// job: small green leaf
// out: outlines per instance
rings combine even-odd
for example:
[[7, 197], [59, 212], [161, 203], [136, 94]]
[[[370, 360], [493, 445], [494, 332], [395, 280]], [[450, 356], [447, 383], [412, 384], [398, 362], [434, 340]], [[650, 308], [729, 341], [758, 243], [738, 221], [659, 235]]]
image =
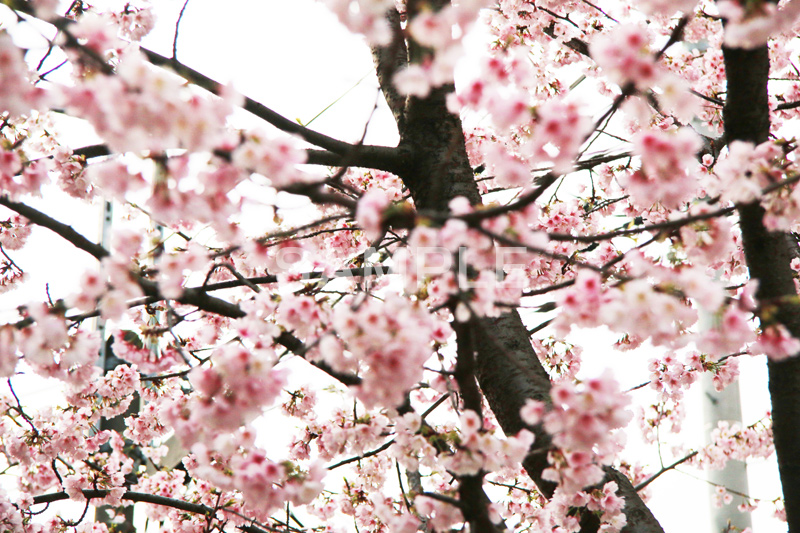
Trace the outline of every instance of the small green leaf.
[[123, 341], [133, 345], [140, 349], [144, 349], [144, 344], [142, 340], [136, 332], [129, 330], [122, 330], [122, 337]]

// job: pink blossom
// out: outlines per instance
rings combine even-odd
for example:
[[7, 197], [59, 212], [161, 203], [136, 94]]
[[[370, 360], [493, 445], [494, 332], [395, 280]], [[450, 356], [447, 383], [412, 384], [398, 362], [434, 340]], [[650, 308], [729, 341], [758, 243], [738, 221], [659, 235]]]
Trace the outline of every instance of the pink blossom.
[[[225, 118], [232, 110], [232, 98], [211, 99], [200, 97], [184, 86], [178, 77], [149, 66], [138, 51], [126, 50], [117, 67], [117, 76], [98, 75], [85, 80], [80, 85], [63, 89], [67, 108], [88, 120], [113, 148], [121, 152], [133, 150], [164, 150], [170, 148], [209, 149], [227, 139], [229, 134], [224, 128]], [[84, 29], [92, 34], [86, 38], [100, 49], [112, 45], [108, 23], [98, 18]]]
[[759, 176], [763, 173], [755, 152], [755, 148], [752, 144], [734, 140], [729, 147], [727, 158], [721, 159], [716, 165], [714, 170], [720, 181], [720, 191], [726, 200], [738, 203], [750, 202], [761, 196], [761, 189]]
[[486, 143], [483, 147], [483, 155], [487, 165], [497, 181], [500, 185], [508, 187], [527, 187], [531, 185], [533, 179], [531, 166], [520, 158], [509, 153], [502, 145], [494, 143]]
[[11, 377], [14, 373], [18, 361], [17, 346], [15, 339], [15, 327], [8, 325], [0, 327], [0, 377]]
[[54, 356], [54, 351], [64, 347], [68, 341], [69, 337], [64, 319], [54, 312], [41, 305], [32, 305], [28, 312], [35, 321], [37, 327], [27, 327], [19, 332], [18, 341], [19, 347], [26, 359], [33, 363], [41, 365], [47, 365], [53, 362]]
[[724, 364], [717, 365], [716, 368], [715, 374], [712, 379], [715, 390], [722, 391], [726, 387], [737, 379], [739, 375], [739, 363], [737, 358], [733, 357], [725, 360]]
[[650, 14], [673, 15], [676, 11], [680, 11], [686, 14], [691, 14], [697, 4], [697, 0], [681, 0], [677, 1], [671, 0], [638, 0], [638, 3], [644, 11]]
[[521, 410], [520, 415], [523, 421], [530, 426], [536, 426], [542, 419], [545, 412], [545, 403], [528, 399]]
[[248, 139], [233, 151], [232, 160], [235, 165], [243, 169], [260, 174], [268, 178], [274, 187], [284, 187], [301, 180], [301, 175], [295, 166], [304, 163], [306, 159], [305, 151], [300, 149], [287, 139], [283, 138], [271, 138], [261, 131], [251, 133]]
[[135, 191], [147, 185], [140, 172], [135, 174], [128, 171], [128, 167], [118, 160], [104, 162], [90, 166], [86, 172], [86, 176], [91, 182], [99, 187], [104, 194], [121, 201], [125, 201], [126, 192], [130, 191]]
[[288, 330], [296, 332], [297, 335], [305, 336], [311, 333], [319, 327], [325, 320], [327, 316], [323, 311], [318, 303], [312, 297], [304, 296], [298, 296], [290, 294], [283, 297], [278, 308], [276, 323], [282, 326]]
[[122, 48], [123, 43], [117, 38], [117, 29], [113, 26], [109, 17], [90, 12], [83, 16], [71, 31], [75, 37], [79, 39], [90, 49], [99, 55], [104, 56], [107, 51], [114, 49]]
[[384, 16], [387, 10], [394, 7], [394, 0], [324, 0], [325, 5], [338, 17], [340, 22], [353, 32], [363, 34], [371, 45], [388, 45], [391, 34], [391, 30]]
[[432, 527], [439, 531], [445, 531], [450, 529], [454, 525], [462, 522], [463, 520], [461, 512], [457, 507], [429, 498], [423, 495], [418, 495], [414, 501], [414, 505], [417, 511], [424, 516], [429, 517], [430, 523]]
[[766, 44], [770, 37], [784, 31], [790, 30], [800, 14], [800, 6], [795, 2], [787, 2], [782, 9], [778, 9], [777, 5], [767, 2], [756, 4], [752, 7], [745, 9], [736, 2], [729, 0], [722, 0], [717, 7], [721, 16], [727, 20], [724, 37], [725, 44], [730, 47], [752, 49]]
[[711, 431], [711, 444], [702, 450], [700, 454], [700, 462], [708, 467], [716, 469], [723, 468], [728, 460], [745, 460], [749, 458], [768, 457], [774, 453], [774, 448], [771, 425], [768, 418], [747, 427], [742, 427], [739, 423], [731, 425], [727, 422], [720, 422], [716, 428]]
[[155, 14], [151, 6], [134, 8], [128, 7], [125, 11], [114, 16], [115, 20], [119, 26], [120, 35], [124, 38], [133, 41], [139, 41], [148, 34], [154, 28], [156, 20]]
[[534, 125], [531, 130], [529, 142], [523, 144], [523, 152], [529, 155], [538, 164], [551, 163], [555, 173], [567, 173], [572, 169], [574, 161], [591, 125], [591, 121], [574, 102], [553, 99], [537, 107], [534, 113]]
[[391, 203], [390, 198], [381, 189], [372, 189], [365, 193], [359, 201], [356, 213], [356, 221], [365, 233], [368, 239], [373, 240], [380, 236], [382, 229], [383, 215], [384, 211]]
[[599, 36], [592, 41], [590, 50], [593, 58], [602, 69], [604, 73], [621, 86], [630, 81], [639, 86], [645, 87], [653, 85], [658, 77], [659, 71], [650, 48], [650, 35], [643, 26], [632, 24], [621, 24], [612, 31]]
[[[10, 35], [4, 30], [0, 34], [0, 63], [4, 72], [0, 80], [0, 109], [9, 112], [12, 116], [28, 114], [32, 110], [46, 104], [48, 99], [43, 89], [34, 86], [30, 80], [31, 76], [27, 65], [24, 60], [22, 50], [15, 46]], [[0, 175], [4, 172], [0, 171]]]
[[756, 341], [754, 327], [750, 321], [752, 313], [735, 306], [730, 306], [724, 311], [718, 328], [713, 328], [704, 333], [698, 344], [705, 352], [721, 356], [740, 351], [746, 344]]
[[[0, 531], [105, 533], [106, 525], [72, 524], [29, 511], [35, 496], [62, 492], [85, 503], [81, 490], [109, 490], [103, 503], [117, 505], [128, 489], [216, 509], [213, 515], [145, 504], [144, 513], [166, 533], [191, 533], [261, 524], [333, 532], [346, 522], [373, 533], [464, 528], [466, 508], [449, 504], [479, 479], [495, 484], [486, 513], [516, 530], [576, 532], [588, 516], [606, 533], [630, 527], [619, 485], [604, 479], [606, 466], [619, 464], [632, 399], [647, 399], [637, 413], [647, 441], [683, 454], [684, 393], [706, 372], [718, 390], [738, 379], [743, 353], [783, 360], [800, 352], [800, 344], [774, 318], [747, 279], [743, 218], [712, 213], [735, 204], [759, 202], [767, 231], [798, 232], [800, 213], [796, 143], [779, 137], [793, 132], [800, 85], [793, 80], [795, 2], [719, 2], [726, 27], [715, 16], [693, 16], [697, 0], [612, 2], [607, 5], [556, 0], [462, 0], [436, 3], [399, 0], [323, 0], [335, 18], [371, 46], [401, 55], [398, 68], [380, 71], [393, 110], [405, 112], [394, 139], [381, 141], [355, 121], [356, 133], [316, 124], [330, 139], [256, 108], [229, 86], [223, 87], [144, 51], [137, 42], [158, 26], [146, 2], [120, 2], [118, 12], [93, 5], [64, 14], [73, 22], [60, 24], [54, 0], [31, 0], [20, 24], [0, 33], [0, 194], [13, 212], [22, 202], [49, 215], [0, 213], [0, 292], [23, 287], [23, 268], [37, 284], [39, 267], [66, 269], [67, 253], [55, 245], [42, 262], [31, 247], [54, 237], [95, 254], [100, 235], [82, 222], [82, 210], [102, 197], [119, 202], [109, 256], [96, 261], [87, 253], [75, 279], [38, 286], [38, 302], [7, 312], [0, 330], [0, 377], [23, 383], [14, 373], [29, 372], [63, 382], [63, 399], [37, 398], [45, 407], [29, 406], [26, 394], [0, 396], [0, 444], [13, 498], [0, 490]], [[752, 46], [770, 43], [770, 142], [723, 144], [727, 117], [719, 105], [738, 89], [727, 82], [721, 44]], [[657, 347], [643, 377], [651, 390], [623, 390], [609, 372], [594, 378], [580, 371], [594, 351], [592, 332], [574, 336], [572, 328], [609, 328], [620, 350]], [[530, 342], [537, 357], [527, 360], [550, 394], [503, 413], [485, 366]], [[703, 467], [770, 456], [774, 451], [769, 415], [747, 426], [720, 425], [694, 461]], [[469, 361], [472, 349], [483, 398], [491, 400], [483, 415], [464, 407], [454, 371]], [[127, 363], [105, 373], [95, 363], [105, 341], [86, 317], [106, 322], [107, 347]], [[545, 499], [521, 464], [541, 452], [539, 475], [556, 486]], [[302, 138], [247, 127], [242, 106]], [[77, 132], [65, 113], [86, 124], [73, 149], [61, 144], [64, 130]], [[124, 432], [97, 431], [101, 419], [126, 416]], [[191, 37], [191, 3], [182, 20], [178, 58]], [[651, 471], [621, 463], [620, 473], [641, 484]], [[358, 201], [355, 208], [324, 202], [326, 189]], [[546, 452], [534, 443], [533, 429], [549, 433]], [[276, 435], [256, 431], [255, 421], [265, 415]], [[667, 41], [684, 13], [681, 43]], [[505, 435], [510, 415], [528, 428]], [[700, 313], [712, 314], [709, 327], [697, 326]], [[181, 455], [187, 475], [171, 466]]]
[[411, 64], [401, 70], [394, 75], [393, 81], [398, 90], [401, 94], [422, 98], [426, 97], [430, 92], [432, 88], [432, 83], [429, 69], [417, 64]]
[[27, 220], [18, 215], [12, 217], [4, 222], [0, 222], [0, 244], [6, 250], [12, 251], [20, 249], [24, 246], [32, 231], [31, 223], [30, 225]]
[[694, 194], [697, 185], [695, 154], [700, 149], [700, 139], [690, 128], [683, 128], [673, 133], [656, 130], [637, 134], [634, 140], [635, 152], [642, 158], [642, 170], [634, 173], [629, 177], [627, 185], [631, 193], [639, 204], [645, 206], [658, 202], [669, 208], [676, 208]]
[[424, 46], [432, 48], [443, 48], [451, 42], [452, 38], [452, 33], [451, 29], [452, 21], [448, 20], [449, 10], [444, 9], [438, 12], [430, 10], [426, 10], [420, 13], [410, 21], [408, 28], [411, 35], [418, 43]]
[[557, 383], [552, 389], [553, 409], [544, 416], [544, 427], [553, 437], [554, 444], [565, 450], [566, 463], [551, 460], [552, 468], [549, 478], [564, 484], [569, 490], [578, 489], [596, 482], [598, 474], [602, 478], [602, 471], [594, 465], [595, 461], [604, 464], [616, 446], [612, 438], [612, 431], [623, 427], [631, 420], [631, 413], [625, 408], [630, 401], [628, 397], [622, 394], [617, 383], [610, 374], [607, 373], [600, 377], [588, 380], [581, 389], [568, 382]]
[[800, 350], [800, 340], [792, 336], [783, 324], [776, 324], [764, 327], [756, 342], [752, 347], [753, 353], [763, 353], [772, 359], [778, 361], [786, 359], [797, 355]]
[[532, 106], [528, 95], [518, 91], [510, 92], [495, 92], [489, 95], [485, 101], [485, 105], [496, 127], [500, 130], [505, 130], [528, 122], [531, 117]]
[[364, 380], [357, 393], [366, 404], [398, 405], [405, 393], [421, 378], [421, 366], [432, 354], [432, 336], [439, 321], [423, 309], [398, 296], [389, 295], [382, 305], [371, 299], [365, 301], [356, 311], [346, 306], [339, 306], [334, 310], [333, 321], [335, 329], [350, 351], [371, 371], [364, 375]]
[[166, 254], [161, 257], [159, 264], [159, 288], [161, 292], [165, 297], [175, 299], [179, 298], [182, 293], [184, 280], [187, 273], [202, 268], [208, 262], [205, 251], [198, 246], [190, 246], [184, 253], [176, 254]]

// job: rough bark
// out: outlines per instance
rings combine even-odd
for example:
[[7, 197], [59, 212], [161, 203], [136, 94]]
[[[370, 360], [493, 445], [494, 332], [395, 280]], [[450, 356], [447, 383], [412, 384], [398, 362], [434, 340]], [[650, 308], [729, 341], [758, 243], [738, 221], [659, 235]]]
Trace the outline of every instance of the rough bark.
[[404, 129], [404, 119], [406, 100], [405, 96], [401, 95], [391, 82], [393, 75], [407, 65], [408, 61], [406, 44], [402, 33], [400, 15], [397, 11], [391, 11], [387, 17], [392, 31], [392, 39], [389, 45], [385, 47], [373, 47], [372, 53], [375, 66], [382, 92], [400, 130]]
[[[446, 211], [449, 201], [458, 196], [464, 196], [474, 205], [481, 204], [481, 199], [466, 152], [460, 119], [446, 110], [445, 97], [454, 88], [446, 86], [433, 91], [426, 99], [410, 98], [405, 104], [405, 110], [398, 125], [401, 140], [399, 145], [410, 155], [399, 175], [410, 191], [418, 210]], [[512, 436], [525, 426], [518, 411], [528, 398], [549, 401], [551, 383], [533, 349], [526, 329], [518, 313], [512, 312], [497, 318], [481, 319], [475, 333], [476, 347], [476, 376], [482, 391], [505, 433]], [[664, 532], [625, 476], [608, 468], [605, 482], [613, 479], [620, 485], [620, 493], [626, 500], [625, 512], [629, 522], [623, 532], [653, 533]], [[544, 495], [552, 495], [555, 485], [542, 479], [542, 472], [547, 466], [546, 451], [550, 446], [550, 438], [541, 427], [531, 428], [538, 439], [523, 466]], [[588, 519], [582, 526], [582, 532], [597, 531], [599, 524], [595, 517], [587, 514]], [[413, 58], [417, 52], [413, 43], [408, 43], [408, 55]], [[413, 16], [416, 2], [408, 2], [409, 17]], [[378, 74], [381, 84], [390, 82], [390, 77]], [[390, 94], [393, 88], [384, 87], [384, 94]], [[437, 8], [447, 2], [437, 1]], [[376, 59], [379, 69], [382, 62]]]
[[[786, 326], [793, 336], [800, 338], [800, 312], [790, 264], [796, 252], [796, 245], [788, 234], [768, 231], [763, 224], [764, 210], [757, 202], [739, 208], [740, 222], [746, 259], [751, 278], [759, 281], [757, 297], [761, 311], [762, 327], [776, 321]], [[752, 50], [723, 48], [728, 90], [724, 113], [725, 134], [729, 141], [741, 140], [758, 144], [768, 139], [770, 126], [768, 100], [769, 56], [767, 46]], [[800, 357], [780, 362], [768, 361], [769, 387], [772, 404], [773, 434], [784, 498], [789, 531], [800, 532]]]
[[[551, 438], [540, 425], [532, 428], [525, 425], [519, 414], [521, 408], [528, 399], [549, 401], [551, 384], [547, 373], [542, 366], [529, 340], [527, 331], [516, 311], [497, 318], [485, 318], [477, 332], [477, 374], [480, 385], [492, 410], [505, 433], [511, 435], [524, 428], [532, 429], [536, 437], [532, 450], [522, 465], [545, 496], [552, 496], [555, 485], [542, 479], [542, 472], [548, 466], [546, 452], [550, 448]], [[663, 530], [649, 509], [641, 499], [628, 478], [614, 468], [604, 468], [606, 475], [602, 483], [615, 480], [619, 488], [618, 494], [626, 498], [624, 512], [627, 518], [627, 525], [621, 530], [625, 533], [655, 533]], [[599, 524], [594, 515], [585, 515], [581, 525], [581, 532], [598, 531]]]

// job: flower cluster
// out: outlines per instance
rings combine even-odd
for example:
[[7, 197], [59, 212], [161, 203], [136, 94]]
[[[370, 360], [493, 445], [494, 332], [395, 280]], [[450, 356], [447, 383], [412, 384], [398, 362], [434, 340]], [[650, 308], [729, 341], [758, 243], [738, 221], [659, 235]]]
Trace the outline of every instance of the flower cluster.
[[160, 347], [144, 338], [140, 337], [134, 330], [115, 330], [111, 332], [115, 342], [111, 344], [114, 355], [138, 367], [144, 373], [158, 373], [165, 372], [177, 365], [185, 363], [177, 350], [171, 347]]
[[116, 319], [122, 317], [128, 309], [127, 301], [142, 295], [142, 290], [138, 283], [135, 275], [131, 272], [129, 258], [108, 256], [101, 261], [100, 271], [90, 270], [82, 275], [80, 291], [69, 298], [70, 304], [78, 309], [87, 310], [94, 309], [98, 304], [104, 319]]
[[[433, 315], [419, 305], [399, 296], [389, 294], [383, 302], [368, 297], [362, 302], [355, 302], [351, 305], [338, 305], [333, 312], [333, 327], [345, 346], [368, 372], [363, 373], [363, 382], [357, 389], [358, 397], [368, 405], [398, 406], [402, 401], [405, 393], [421, 379], [423, 364], [432, 356], [435, 342], [444, 343], [449, 336], [449, 328]], [[340, 359], [335, 357], [330, 360], [331, 365], [340, 364]], [[323, 359], [329, 356], [323, 352]]]
[[[138, 483], [131, 489], [133, 490], [150, 494], [171, 498], [179, 498], [184, 494], [185, 490], [184, 486], [186, 473], [178, 470], [161, 471], [146, 475], [140, 477]], [[154, 505], [148, 505], [144, 507], [146, 516], [150, 519], [157, 521], [163, 521], [169, 517], [170, 511], [169, 507]]]
[[48, 93], [31, 83], [31, 76], [28, 66], [24, 60], [23, 51], [14, 44], [12, 38], [4, 28], [0, 33], [0, 63], [3, 69], [3, 75], [0, 80], [0, 110], [7, 112], [14, 116], [28, 114], [33, 109], [37, 109], [47, 104]]
[[[74, 366], [89, 366], [97, 359], [99, 353], [100, 339], [96, 333], [83, 330], [69, 332], [61, 310], [38, 304], [32, 304], [25, 311], [25, 317], [30, 319], [35, 324], [14, 332], [7, 330], [3, 340], [7, 342], [2, 351], [6, 356], [5, 364], [7, 369], [12, 370], [11, 359], [16, 351], [22, 354], [27, 362], [43, 375], [60, 375], [66, 378], [68, 370], [74, 370]], [[75, 374], [72, 378], [78, 384], [84, 375]]]
[[437, 11], [423, 9], [408, 22], [408, 32], [418, 44], [432, 51], [422, 62], [412, 63], [395, 74], [393, 80], [395, 85], [401, 93], [422, 98], [428, 95], [432, 89], [453, 82], [454, 72], [456, 64], [463, 54], [461, 39], [469, 30], [474, 23], [480, 10], [486, 4], [486, 0], [463, 0], [457, 3], [447, 4]]
[[771, 36], [791, 30], [800, 13], [800, 9], [796, 3], [788, 2], [780, 10], [775, 2], [738, 2], [734, 0], [723, 0], [718, 3], [717, 7], [721, 16], [725, 18], [727, 22], [725, 29], [724, 41], [727, 46], [750, 49], [765, 45]]
[[165, 401], [161, 413], [165, 420], [175, 428], [183, 444], [188, 447], [197, 442], [212, 439], [220, 432], [232, 432], [251, 421], [260, 414], [263, 407], [272, 403], [279, 395], [284, 384], [284, 373], [273, 368], [276, 361], [276, 355], [270, 350], [264, 349], [251, 351], [241, 345], [227, 345], [214, 351], [211, 357], [211, 366], [197, 366], [190, 372], [189, 379], [196, 392], [190, 396], [183, 396]]
[[634, 152], [642, 158], [642, 169], [632, 173], [625, 184], [636, 203], [645, 207], [658, 202], [669, 208], [677, 208], [684, 202], [694, 195], [697, 185], [697, 178], [695, 172], [697, 164], [695, 155], [700, 148], [700, 138], [689, 128], [682, 128], [675, 132], [669, 132], [658, 130], [640, 132], [634, 138]]
[[619, 446], [616, 431], [624, 427], [633, 417], [627, 406], [631, 399], [619, 391], [619, 385], [608, 372], [601, 376], [588, 380], [580, 387], [567, 380], [554, 385], [551, 392], [553, 406], [547, 412], [541, 403], [530, 399], [520, 412], [526, 424], [533, 425], [543, 422], [545, 430], [553, 436], [553, 443], [558, 448], [549, 455], [551, 467], [543, 472], [546, 479], [556, 482], [569, 494], [600, 481], [604, 474], [597, 464], [608, 464]]
[[642, 10], [650, 14], [673, 15], [676, 11], [680, 11], [686, 14], [692, 13], [699, 0], [638, 0], [637, 3]]
[[388, 10], [394, 7], [396, 0], [322, 0], [328, 9], [337, 16], [340, 22], [352, 32], [363, 34], [372, 45], [384, 45], [388, 44], [392, 31], [385, 17]]
[[723, 468], [730, 459], [744, 461], [751, 458], [768, 457], [774, 453], [774, 446], [772, 436], [772, 429], [768, 418], [757, 423], [743, 428], [738, 422], [732, 425], [727, 422], [719, 422], [718, 427], [711, 431], [711, 444], [702, 450], [698, 460], [704, 465], [710, 468], [719, 469]]
[[[25, 194], [39, 195], [41, 187], [47, 182], [47, 173], [49, 166], [46, 162], [41, 160], [26, 163], [24, 156], [17, 150], [7, 150], [0, 147], [0, 186], [6, 195], [12, 198]], [[4, 226], [0, 232], [0, 239], [7, 239], [13, 243], [12, 237], [6, 233], [10, 228]], [[17, 216], [14, 220], [18, 225], [21, 221]]]
[[[793, 148], [785, 142], [768, 141], [757, 145], [737, 141], [731, 143], [726, 157], [717, 162], [713, 170], [719, 181], [711, 184], [711, 190], [720, 195], [722, 199], [736, 203], [747, 203], [759, 200], [765, 208], [764, 223], [770, 230], [789, 231], [796, 227], [796, 222], [800, 214], [800, 190], [792, 184], [791, 179], [798, 175], [794, 157], [789, 154]], [[763, 192], [773, 189], [786, 179], [791, 186], [781, 187], [767, 195]]]
[[120, 12], [115, 12], [111, 14], [112, 19], [119, 28], [120, 36], [131, 41], [140, 41], [154, 28], [156, 20], [155, 13], [151, 6], [132, 6], [128, 4], [125, 10]]
[[627, 518], [622, 511], [625, 499], [617, 495], [618, 487], [617, 482], [609, 481], [600, 488], [587, 492], [583, 491], [569, 492], [558, 489], [551, 500], [547, 502], [538, 514], [537, 519], [538, 524], [548, 530], [553, 530], [576, 533], [581, 530], [580, 519], [582, 513], [590, 512], [598, 514], [601, 522], [600, 531], [607, 533], [618, 533], [627, 523]]
[[305, 163], [307, 154], [288, 139], [282, 138], [271, 138], [263, 132], [250, 132], [246, 140], [235, 149], [232, 154], [232, 160], [235, 165], [243, 169], [260, 174], [268, 178], [273, 186], [277, 188], [284, 187], [300, 179], [303, 175], [298, 172], [296, 165]]
[[[668, 346], [675, 345], [678, 333], [697, 321], [697, 312], [687, 302], [682, 302], [675, 296], [658, 290], [650, 283], [642, 279], [637, 279], [603, 291], [601, 279], [597, 273], [584, 270], [575, 278], [575, 285], [562, 292], [559, 301], [561, 313], [556, 320], [556, 327], [562, 336], [567, 334], [572, 326], [595, 327], [606, 324], [616, 330], [637, 336], [642, 339], [651, 339], [654, 344]], [[716, 299], [715, 293], [711, 293], [711, 297]]]
[[85, 387], [75, 391], [68, 395], [69, 403], [76, 407], [90, 407], [95, 416], [100, 416], [110, 419], [125, 412], [141, 388], [139, 373], [135, 366], [119, 365]]
[[613, 31], [596, 37], [592, 42], [590, 51], [592, 56], [604, 73], [621, 86], [629, 82], [641, 87], [646, 87], [654, 85], [658, 79], [660, 72], [650, 45], [651, 37], [646, 28], [635, 24], [623, 24], [616, 27]]
[[[0, 292], [22, 287], [23, 273], [36, 284], [40, 270], [29, 248], [55, 235], [95, 263], [80, 275], [36, 289], [49, 301], [20, 307], [0, 328], [0, 375], [12, 394], [0, 398], [0, 469], [16, 482], [12, 498], [0, 490], [0, 531], [106, 533], [111, 527], [37, 515], [35, 496], [84, 500], [85, 490], [107, 489], [108, 496], [91, 504], [124, 505], [127, 489], [160, 496], [170, 505], [145, 508], [165, 533], [260, 527], [339, 531], [340, 515], [366, 533], [462, 530], [473, 508], [514, 530], [573, 532], [589, 517], [606, 533], [640, 525], [623, 498], [646, 498], [602, 476], [621, 454], [630, 398], [656, 397], [636, 410], [649, 444], [679, 430], [685, 414], [684, 392], [706, 371], [719, 391], [738, 378], [741, 356], [763, 354], [777, 362], [798, 355], [800, 346], [775, 309], [793, 294], [763, 300], [746, 277], [752, 250], [746, 204], [760, 205], [766, 231], [800, 232], [797, 142], [779, 138], [796, 130], [800, 94], [791, 27], [800, 12], [797, 2], [728, 1], [692, 0], [591, 3], [577, 0], [457, 0], [446, 2], [391, 0], [321, 0], [348, 29], [362, 34], [378, 57], [378, 80], [397, 121], [398, 146], [371, 146], [382, 105], [361, 142], [294, 123], [214, 82], [201, 64], [195, 71], [144, 49], [164, 34], [146, 0], [123, 1], [118, 12], [76, 1], [65, 13], [56, 0], [19, 0], [3, 7], [17, 13], [0, 32], [0, 202], [9, 208], [0, 213]], [[768, 102], [771, 141], [756, 145], [731, 140], [736, 86], [721, 47], [759, 47], [771, 39]], [[586, 380], [580, 366], [594, 350], [572, 328], [607, 327], [619, 335], [619, 351], [650, 344], [664, 350], [647, 366], [650, 391], [623, 393], [610, 373]], [[726, 460], [766, 457], [772, 452], [771, 416], [749, 427], [721, 426], [695, 462], [720, 467]], [[23, 373], [61, 380], [61, 399], [36, 410], [22, 391]], [[531, 387], [513, 387], [545, 402], [504, 402], [505, 382], [491, 373], [501, 365], [520, 365]], [[81, 220], [104, 199], [115, 203], [113, 240], [99, 239]], [[480, 480], [507, 488], [497, 503], [470, 500], [469, 483]], [[463, 385], [462, 369], [492, 408], [481, 418]], [[113, 354], [129, 363], [104, 372], [95, 361]], [[620, 465], [634, 484], [646, 480], [644, 467]], [[288, 436], [261, 444], [261, 423]], [[181, 16], [181, 42], [190, 37], [191, 5]], [[126, 421], [124, 431], [97, 430], [111, 417]], [[62, 251], [53, 246], [50, 262], [60, 269]], [[512, 435], [520, 417], [527, 429]]]
[[529, 135], [529, 141], [523, 144], [523, 151], [529, 153], [532, 159], [539, 166], [550, 162], [554, 173], [566, 173], [572, 170], [573, 164], [583, 143], [591, 125], [591, 121], [578, 105], [572, 102], [553, 99], [537, 107], [534, 113], [534, 122]]
[[775, 361], [783, 360], [800, 354], [800, 340], [794, 337], [783, 324], [773, 324], [762, 328], [761, 333], [751, 349], [754, 354], [764, 353], [771, 359]]
[[184, 463], [191, 474], [212, 483], [223, 490], [240, 491], [244, 499], [245, 506], [257, 515], [265, 517], [288, 502], [298, 506], [308, 503], [316, 497], [322, 489], [322, 482], [326, 472], [320, 463], [312, 463], [307, 470], [302, 470], [291, 462], [276, 462], [269, 459], [265, 451], [255, 445], [253, 432], [248, 431], [240, 431], [236, 433], [221, 435], [208, 444], [198, 443], [192, 447], [192, 455], [186, 459]]
[[23, 524], [23, 516], [18, 506], [12, 503], [5, 490], [0, 489], [0, 527], [7, 531], [25, 531]]
[[776, 178], [774, 161], [783, 153], [775, 143], [767, 142], [756, 146], [751, 143], [739, 141], [733, 141], [730, 145], [726, 156], [718, 161], [714, 167], [714, 173], [719, 179], [719, 192], [723, 199], [735, 203], [744, 203], [751, 202], [761, 197], [761, 189], [769, 184]]
[[703, 332], [698, 339], [698, 347], [705, 353], [710, 354], [714, 359], [737, 352], [756, 340], [756, 334], [752, 320], [753, 308], [749, 303], [746, 295], [720, 311], [716, 325]]
[[309, 420], [301, 438], [296, 441], [292, 449], [294, 459], [309, 459], [309, 449], [313, 443], [320, 458], [324, 460], [331, 460], [337, 457], [349, 454], [354, 455], [362, 454], [371, 449], [378, 447], [389, 431], [390, 421], [387, 417], [378, 413], [371, 413], [360, 416], [354, 420], [352, 414], [337, 410], [327, 420]]
[[75, 86], [64, 89], [64, 96], [68, 109], [89, 121], [112, 148], [120, 152], [149, 150], [159, 152], [169, 148], [184, 148], [194, 150], [209, 150], [223, 143], [229, 136], [225, 129], [226, 119], [237, 97], [231, 93], [224, 99], [213, 99], [202, 96], [185, 86], [181, 78], [150, 66], [139, 52], [128, 49], [121, 58], [115, 76], [96, 75]]
[[376, 239], [381, 235], [383, 228], [383, 219], [385, 210], [391, 205], [391, 199], [384, 190], [378, 188], [367, 191], [359, 200], [356, 215], [356, 221], [369, 240], [372, 241]]

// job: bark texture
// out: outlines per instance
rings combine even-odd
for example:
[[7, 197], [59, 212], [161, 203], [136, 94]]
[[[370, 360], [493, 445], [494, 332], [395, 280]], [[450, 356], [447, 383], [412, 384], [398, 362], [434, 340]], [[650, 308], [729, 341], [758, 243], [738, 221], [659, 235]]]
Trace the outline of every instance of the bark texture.
[[[757, 296], [762, 327], [777, 322], [783, 324], [795, 337], [800, 338], [800, 308], [790, 266], [791, 259], [795, 257], [797, 246], [791, 236], [785, 233], [768, 231], [763, 223], [764, 211], [760, 204], [754, 203], [739, 208], [740, 222], [746, 259], [751, 278], [759, 281]], [[768, 140], [770, 127], [768, 97], [769, 54], [767, 46], [752, 50], [723, 48], [728, 90], [724, 114], [725, 134], [729, 142], [739, 140], [757, 144]], [[795, 357], [781, 362], [768, 361], [769, 387], [772, 405], [773, 433], [789, 528], [790, 532], [800, 532], [800, 358]]]
[[[408, 156], [399, 175], [410, 191], [418, 211], [446, 211], [449, 201], [458, 196], [464, 196], [474, 205], [481, 204], [481, 199], [467, 155], [460, 119], [447, 111], [445, 97], [454, 88], [446, 86], [433, 91], [426, 99], [410, 98], [404, 104], [404, 111], [399, 120], [400, 146]], [[549, 402], [551, 382], [531, 345], [528, 333], [518, 313], [512, 312], [497, 318], [484, 318], [479, 321], [474, 332], [476, 365], [475, 373], [481, 389], [505, 433], [512, 436], [525, 426], [518, 413], [528, 398]], [[606, 469], [606, 481], [615, 480], [626, 503], [624, 511], [629, 520], [623, 531], [627, 533], [655, 533], [663, 530], [625, 476], [612, 469]], [[556, 485], [542, 479], [542, 472], [547, 466], [547, 451], [550, 447], [550, 438], [541, 427], [534, 427], [536, 439], [531, 453], [522, 465], [544, 495], [551, 496]], [[392, 80], [379, 72], [379, 80], [393, 110], [400, 104], [392, 95], [394, 87], [384, 85]], [[588, 513], [581, 527], [584, 532], [598, 531], [599, 521]], [[381, 58], [398, 56], [374, 50], [378, 68], [389, 63], [392, 69], [398, 68], [397, 62], [387, 62]], [[419, 52], [412, 43], [408, 43], [408, 57], [414, 57]], [[418, 2], [408, 1], [410, 19]], [[437, 8], [447, 3], [441, 0], [436, 2]]]

